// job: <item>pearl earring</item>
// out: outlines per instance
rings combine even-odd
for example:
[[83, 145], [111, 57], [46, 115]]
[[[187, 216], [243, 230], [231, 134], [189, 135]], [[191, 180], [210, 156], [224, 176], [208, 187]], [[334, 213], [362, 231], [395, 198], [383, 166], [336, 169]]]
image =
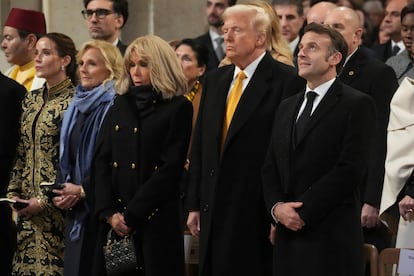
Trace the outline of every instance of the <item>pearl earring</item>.
[[61, 65], [61, 71], [65, 71], [65, 69], [64, 65]]

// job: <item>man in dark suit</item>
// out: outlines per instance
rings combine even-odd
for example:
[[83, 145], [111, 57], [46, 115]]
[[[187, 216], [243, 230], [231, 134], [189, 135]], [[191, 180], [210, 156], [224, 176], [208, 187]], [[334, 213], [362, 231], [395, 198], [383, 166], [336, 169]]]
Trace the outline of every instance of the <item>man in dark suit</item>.
[[382, 23], [385, 32], [389, 34], [390, 40], [386, 43], [377, 45], [372, 48], [376, 54], [377, 57], [384, 62], [390, 57], [398, 54], [402, 52], [405, 48], [401, 35], [401, 24], [400, 15], [403, 8], [408, 4], [408, 0], [391, 0], [386, 2], [385, 13]]
[[297, 61], [298, 47], [302, 29], [305, 19], [304, 17], [302, 1], [298, 0], [273, 0], [272, 5], [279, 18], [282, 34], [288, 42], [293, 55], [293, 61], [296, 68], [297, 66]]
[[205, 45], [208, 49], [209, 54], [208, 56], [207, 71], [218, 67], [220, 61], [224, 58], [225, 54], [225, 48], [222, 27], [223, 24], [222, 15], [225, 9], [236, 4], [238, 0], [207, 0], [206, 5], [206, 13], [209, 26], [209, 31], [198, 37], [196, 39], [200, 44]]
[[[0, 73], [0, 116], [1, 120], [0, 124], [3, 129], [0, 134], [0, 197], [5, 197], [9, 180], [9, 176], [17, 145], [19, 128], [19, 121], [21, 109], [21, 102], [26, 93], [25, 87]], [[0, 204], [0, 220], [2, 224], [0, 228], [0, 267], [3, 275], [10, 275], [11, 271], [12, 257], [13, 257], [16, 244], [16, 233], [14, 224], [11, 217], [11, 210], [8, 204]]]
[[83, 0], [85, 9], [81, 12], [87, 22], [88, 30], [91, 38], [104, 40], [117, 46], [123, 56], [127, 47], [128, 46], [121, 42], [120, 37], [121, 30], [126, 23], [129, 15], [128, 8], [128, 4], [127, 0]]
[[380, 222], [379, 217], [379, 205], [380, 205], [384, 173], [384, 167], [386, 155], [386, 144], [388, 121], [390, 110], [390, 102], [394, 93], [398, 87], [398, 82], [395, 74], [391, 67], [388, 66], [374, 57], [374, 53], [365, 47], [360, 45], [363, 28], [359, 20], [358, 14], [352, 9], [345, 7], [337, 7], [328, 14], [325, 23], [339, 31], [345, 39], [348, 45], [347, 60], [338, 78], [344, 83], [354, 88], [371, 96], [375, 102], [378, 115], [373, 145], [369, 160], [369, 169], [367, 174], [365, 183], [361, 188], [361, 198], [362, 202], [361, 221], [364, 231], [365, 242], [373, 244], [380, 250], [391, 246], [391, 237], [388, 233], [387, 227]]
[[336, 79], [337, 72], [341, 67], [347, 52], [347, 45], [341, 34], [329, 27], [311, 22], [306, 28], [300, 43], [298, 57], [299, 75], [308, 80], [305, 92], [294, 96], [281, 103], [277, 112], [270, 145], [263, 169], [263, 190], [269, 211], [276, 221], [276, 236], [274, 256], [275, 266], [274, 275], [293, 276], [312, 275], [363, 276], [363, 247], [361, 226], [359, 214], [360, 207], [357, 188], [362, 185], [368, 164], [368, 155], [371, 143], [371, 135], [375, 127], [375, 107], [371, 98]]
[[[229, 65], [207, 74], [204, 84], [199, 114], [194, 136], [190, 161], [190, 176], [186, 206], [190, 212], [187, 224], [192, 234], [196, 236], [200, 235], [200, 254], [199, 267], [200, 275], [225, 276], [223, 275], [256, 276], [271, 275], [271, 245], [268, 239], [271, 221], [266, 211], [262, 193], [261, 170], [269, 140], [275, 112], [280, 102], [285, 98], [303, 89], [305, 81], [296, 75], [294, 68], [274, 60], [267, 51], [271, 39], [265, 30], [269, 30], [271, 22], [262, 8], [243, 5], [236, 5], [227, 9], [223, 15], [224, 23], [223, 30], [228, 55], [234, 65]], [[227, 119], [230, 108], [235, 103], [233, 94], [239, 91], [241, 95], [231, 119]], [[246, 79], [239, 81], [243, 71]], [[229, 123], [229, 128], [224, 127]]]

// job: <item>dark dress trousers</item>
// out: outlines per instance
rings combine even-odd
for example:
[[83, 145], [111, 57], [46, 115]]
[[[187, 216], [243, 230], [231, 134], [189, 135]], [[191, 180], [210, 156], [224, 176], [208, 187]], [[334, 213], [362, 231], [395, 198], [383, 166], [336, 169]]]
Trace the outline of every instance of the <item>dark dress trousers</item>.
[[[95, 164], [93, 173], [96, 186], [96, 211], [98, 216], [103, 222], [102, 229], [109, 229], [104, 219], [118, 211], [124, 213], [125, 221], [134, 231], [134, 240], [137, 253], [138, 265], [143, 268], [143, 275], [133, 271], [130, 275], [160, 276], [167, 275], [184, 275], [184, 251], [182, 221], [180, 211], [179, 182], [184, 166], [192, 125], [192, 105], [187, 99], [181, 96], [166, 100], [159, 98], [150, 101], [139, 111], [132, 95], [128, 93], [117, 97], [113, 107], [109, 110], [97, 142]], [[138, 93], [148, 93], [146, 86], [134, 88], [142, 90]], [[101, 238], [106, 235], [103, 231]]]
[[201, 44], [206, 46], [208, 50], [208, 59], [206, 71], [217, 68], [220, 62], [220, 61], [217, 56], [214, 48], [213, 45], [209, 32], [206, 33], [196, 38], [197, 42]]
[[187, 204], [187, 210], [199, 210], [201, 219], [199, 274], [221, 276], [227, 275], [250, 276], [270, 275], [271, 265], [271, 245], [268, 239], [271, 221], [263, 200], [260, 170], [263, 163], [271, 132], [274, 116], [279, 103], [285, 98], [302, 90], [305, 81], [297, 76], [294, 68], [273, 60], [269, 53], [265, 54], [245, 89], [234, 114], [226, 139], [221, 148], [223, 121], [227, 95], [232, 80], [235, 67], [231, 65], [220, 68], [207, 74], [204, 85], [199, 114], [192, 146]]
[[[18, 141], [19, 121], [21, 110], [21, 102], [26, 93], [26, 88], [13, 80], [0, 73], [0, 114], [2, 130], [0, 133], [0, 197], [5, 197], [6, 192], [9, 181], [9, 176], [15, 154]], [[0, 228], [0, 266], [1, 270], [4, 275], [10, 275], [12, 259], [16, 244], [16, 231], [11, 215], [11, 210], [8, 204], [2, 203], [0, 206], [0, 220], [2, 225]]]
[[276, 224], [276, 238], [274, 255], [275, 265], [274, 275], [293, 276], [315, 275], [322, 276], [334, 275], [339, 276], [363, 276], [363, 247], [358, 189], [362, 185], [367, 168], [368, 155], [375, 124], [375, 106], [370, 97], [336, 80], [312, 114], [306, 126], [302, 137], [294, 147], [293, 132], [299, 108], [303, 100], [303, 93], [294, 96], [281, 103], [276, 116], [271, 141], [263, 170], [263, 190], [269, 213], [276, 202], [303, 202], [303, 206], [296, 210], [306, 224], [301, 230], [295, 231], [290, 230], [280, 223]]
[[[376, 59], [373, 52], [364, 46], [358, 48], [340, 73], [339, 78], [342, 82], [358, 90], [371, 96], [374, 101], [377, 111], [377, 121], [375, 133], [369, 157], [369, 167], [364, 185], [361, 186], [361, 200], [362, 204], [367, 203], [379, 209], [382, 191], [386, 153], [387, 130], [390, 110], [390, 102], [398, 86], [398, 82], [395, 73], [391, 67]], [[374, 244], [379, 250], [390, 246], [390, 237], [385, 226], [381, 224], [379, 228], [364, 228], [364, 236], [366, 242]]]

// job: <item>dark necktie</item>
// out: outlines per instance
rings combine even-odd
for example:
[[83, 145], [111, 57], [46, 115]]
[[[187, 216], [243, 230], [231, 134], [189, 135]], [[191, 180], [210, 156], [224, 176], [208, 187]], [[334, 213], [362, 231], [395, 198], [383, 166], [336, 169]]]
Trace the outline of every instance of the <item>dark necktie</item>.
[[395, 45], [392, 49], [392, 56], [393, 56], [397, 55], [398, 51], [399, 53], [400, 47], [397, 45]]
[[305, 107], [303, 111], [299, 117], [296, 123], [296, 142], [300, 141], [299, 140], [302, 136], [307, 123], [311, 115], [314, 100], [317, 95], [318, 94], [312, 91], [308, 91], [306, 95], [307, 101]]
[[216, 44], [217, 42], [217, 47], [215, 49], [216, 54], [219, 61], [220, 61], [224, 58], [225, 54], [223, 50], [222, 45], [224, 41], [224, 38], [222, 37], [217, 37], [216, 39], [215, 37]]

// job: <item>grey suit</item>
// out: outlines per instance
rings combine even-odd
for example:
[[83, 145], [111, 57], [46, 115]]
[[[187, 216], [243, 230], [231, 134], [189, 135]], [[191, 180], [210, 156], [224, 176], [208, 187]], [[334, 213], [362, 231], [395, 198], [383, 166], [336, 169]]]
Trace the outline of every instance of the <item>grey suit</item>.
[[395, 56], [390, 57], [385, 63], [394, 69], [399, 85], [402, 81], [405, 77], [414, 78], [414, 73], [413, 60], [409, 57], [409, 53], [405, 49], [403, 52]]

